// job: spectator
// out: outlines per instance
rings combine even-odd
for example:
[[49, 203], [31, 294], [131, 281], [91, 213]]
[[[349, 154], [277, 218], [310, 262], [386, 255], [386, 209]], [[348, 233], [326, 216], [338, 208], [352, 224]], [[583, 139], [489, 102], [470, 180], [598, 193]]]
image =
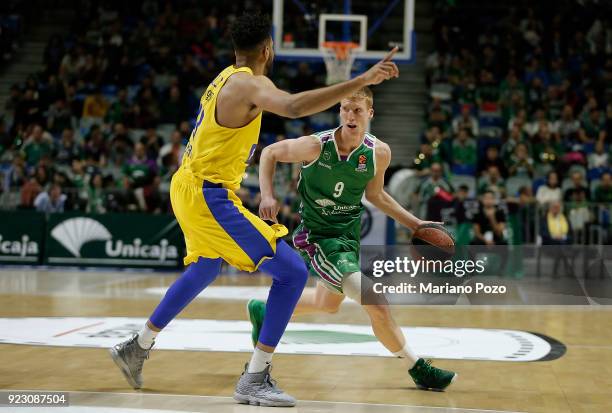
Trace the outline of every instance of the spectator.
[[589, 154], [588, 159], [588, 165], [589, 169], [596, 169], [605, 168], [610, 165], [609, 158], [609, 154], [605, 152], [605, 146], [603, 141], [598, 141], [595, 145], [593, 153]]
[[452, 187], [448, 181], [442, 177], [442, 167], [440, 163], [433, 163], [430, 168], [430, 176], [424, 179], [418, 187], [416, 191], [417, 197], [421, 202], [425, 203], [441, 189], [447, 192], [452, 192]]
[[594, 201], [600, 203], [605, 203], [609, 206], [612, 205], [612, 174], [609, 172], [607, 172], [602, 175], [600, 184], [595, 188]]
[[49, 190], [42, 192], [35, 198], [34, 205], [37, 211], [45, 213], [51, 213], [64, 212], [64, 205], [66, 201], [67, 197], [62, 191], [61, 187], [57, 184], [53, 184]]
[[95, 125], [91, 127], [90, 133], [86, 138], [86, 142], [84, 146], [84, 153], [87, 158], [91, 158], [95, 163], [105, 164], [108, 157], [108, 148], [102, 131], [98, 125]]
[[434, 99], [431, 106], [427, 120], [427, 124], [429, 128], [437, 126], [441, 132], [442, 137], [447, 137], [450, 126], [450, 121], [448, 112], [442, 107], [439, 99]]
[[125, 166], [123, 171], [129, 182], [131, 188], [137, 188], [149, 185], [152, 181], [156, 171], [155, 162], [149, 159], [146, 154], [146, 147], [140, 142], [135, 145], [134, 154], [129, 163]]
[[103, 180], [101, 174], [97, 174], [92, 177], [89, 185], [88, 192], [86, 213], [93, 213], [102, 214], [106, 212], [105, 203], [105, 197], [103, 185]]
[[160, 152], [160, 148], [164, 145], [164, 141], [161, 137], [157, 135], [156, 129], [152, 127], [146, 129], [145, 135], [141, 137], [140, 141], [145, 147], [147, 159], [156, 161]]
[[507, 177], [507, 171], [505, 165], [503, 161], [499, 156], [499, 149], [497, 145], [491, 145], [486, 148], [485, 158], [480, 160], [477, 170], [477, 175], [481, 176], [486, 174], [490, 166], [496, 166], [502, 177]]
[[488, 112], [493, 112], [498, 110], [498, 105], [500, 98], [499, 89], [495, 82], [493, 75], [490, 71], [482, 70], [480, 76], [480, 83], [476, 91], [476, 100], [481, 111]]
[[515, 147], [514, 153], [510, 159], [509, 174], [511, 176], [521, 176], [530, 177], [533, 175], [534, 167], [534, 161], [529, 154], [527, 145], [524, 143], [520, 143]]
[[572, 243], [572, 238], [571, 229], [569, 221], [562, 211], [562, 205], [560, 201], [555, 201], [550, 203], [545, 217], [542, 221], [540, 234], [544, 245], [567, 245]]
[[557, 133], [560, 138], [564, 140], [576, 140], [578, 136], [580, 129], [580, 120], [575, 119], [573, 109], [570, 105], [565, 105], [561, 113], [561, 116], [554, 124], [553, 130]]
[[113, 133], [110, 143], [111, 147], [110, 152], [110, 156], [113, 158], [120, 154], [124, 155], [132, 153], [134, 145], [134, 143], [131, 139], [128, 134], [128, 130], [123, 123], [115, 123]]
[[64, 99], [60, 98], [50, 107], [47, 116], [47, 127], [52, 134], [57, 137], [65, 129], [71, 127], [71, 123], [72, 115], [70, 108], [66, 104]]
[[24, 153], [26, 162], [30, 166], [34, 166], [38, 164], [41, 159], [52, 154], [53, 142], [51, 136], [39, 125], [35, 125], [30, 136], [26, 140], [21, 151]]
[[21, 125], [25, 127], [29, 125], [37, 123], [39, 124], [43, 124], [43, 118], [37, 91], [33, 89], [26, 89], [22, 99], [19, 100], [15, 109], [14, 122], [15, 125]]
[[[163, 165], [168, 161], [167, 165], [177, 165], [181, 162], [185, 148], [185, 146], [183, 143], [183, 138], [178, 130], [172, 133], [170, 138], [170, 142], [163, 145], [159, 151], [159, 156], [157, 162], [159, 166]], [[164, 159], [170, 155], [171, 159], [165, 162]]]
[[472, 220], [473, 216], [478, 211], [479, 207], [478, 201], [470, 195], [469, 191], [469, 187], [466, 185], [460, 185], [455, 195], [454, 201], [455, 209], [454, 213], [457, 224], [461, 224]]
[[84, 103], [83, 108], [82, 117], [87, 118], [91, 118], [104, 119], [110, 106], [108, 102], [104, 97], [101, 92], [100, 88], [97, 88], [92, 95], [88, 95]]
[[74, 135], [74, 131], [70, 128], [65, 128], [62, 132], [61, 139], [55, 144], [54, 155], [54, 160], [60, 165], [72, 165], [72, 161], [81, 159], [82, 155], [81, 147], [75, 142]]
[[471, 136], [479, 137], [479, 128], [478, 121], [471, 113], [471, 109], [469, 105], [463, 105], [461, 110], [461, 114], [454, 118], [452, 124], [452, 129], [454, 134], [456, 135], [463, 129], [469, 130]]
[[607, 135], [606, 131], [605, 118], [601, 113], [597, 107], [593, 107], [581, 117], [581, 128], [579, 131], [579, 137], [582, 143], [588, 143], [598, 141], [605, 141]]
[[506, 165], [510, 164], [511, 157], [512, 157], [518, 144], [527, 144], [522, 131], [520, 125], [516, 124], [512, 126], [508, 140], [502, 145], [501, 150], [501, 155]]
[[420, 151], [417, 155], [414, 161], [414, 167], [419, 171], [419, 175], [423, 176], [429, 174], [431, 166], [436, 163], [440, 164], [442, 160], [438, 149], [439, 147], [437, 144], [435, 151], [431, 144], [421, 144]]
[[161, 122], [168, 123], [177, 124], [181, 121], [189, 118], [188, 111], [186, 106], [183, 100], [178, 86], [172, 86], [170, 89], [168, 98], [163, 101], [161, 107]]
[[452, 145], [453, 173], [457, 174], [474, 175], [476, 168], [476, 144], [474, 140], [470, 138], [469, 133], [467, 129], [461, 129], [458, 135], [454, 140]]
[[525, 129], [529, 136], [533, 137], [539, 133], [541, 129], [544, 129], [544, 133], [547, 133], [552, 130], [553, 126], [551, 122], [547, 119], [545, 111], [541, 109], [536, 110], [532, 121], [527, 123], [525, 126]]
[[134, 125], [134, 120], [133, 116], [134, 110], [128, 101], [127, 96], [127, 91], [125, 88], [121, 88], [117, 94], [117, 98], [110, 106], [106, 114], [106, 121], [111, 123], [118, 124], [127, 124]]
[[589, 198], [588, 188], [584, 185], [585, 181], [582, 172], [576, 171], [571, 174], [571, 178], [572, 184], [569, 188], [565, 190], [564, 197], [564, 202], [581, 202], [584, 200], [588, 200]]
[[36, 176], [30, 176], [24, 183], [21, 189], [20, 209], [30, 209], [34, 207], [34, 201], [38, 195], [43, 189], [43, 187]]
[[481, 195], [487, 192], [490, 192], [494, 194], [495, 198], [499, 201], [505, 197], [506, 193], [505, 183], [503, 179], [497, 166], [492, 164], [487, 171], [486, 175], [482, 179], [481, 183], [478, 189], [478, 193]]
[[564, 156], [564, 150], [561, 144], [550, 131], [548, 123], [541, 123], [537, 133], [533, 136], [534, 143], [533, 147], [535, 162], [542, 166], [547, 166], [548, 169], [555, 168], [558, 162]]
[[540, 206], [546, 207], [552, 202], [559, 202], [562, 200], [562, 196], [558, 174], [555, 172], [549, 172], [547, 175], [547, 179], [545, 184], [539, 187], [536, 193], [536, 200]]
[[70, 183], [69, 187], [74, 195], [76, 193], [76, 199], [72, 199], [77, 206], [85, 205], [87, 200], [87, 184], [91, 178], [85, 172], [84, 162], [80, 158], [72, 160], [70, 172], [68, 170], [68, 178]]
[[494, 192], [488, 191], [481, 195], [481, 205], [480, 210], [473, 220], [473, 227], [474, 237], [471, 243], [474, 245], [506, 245], [506, 216], [503, 210], [498, 208]]

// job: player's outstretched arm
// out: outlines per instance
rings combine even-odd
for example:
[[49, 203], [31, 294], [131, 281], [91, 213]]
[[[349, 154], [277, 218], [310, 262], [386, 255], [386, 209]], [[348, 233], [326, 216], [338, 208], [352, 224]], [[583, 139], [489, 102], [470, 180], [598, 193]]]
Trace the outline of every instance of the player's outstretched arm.
[[315, 136], [304, 136], [296, 139], [290, 139], [281, 141], [268, 146], [262, 151], [259, 164], [259, 176], [261, 196], [261, 200], [259, 210], [259, 214], [262, 219], [270, 220], [276, 222], [276, 216], [280, 208], [275, 196], [274, 191], [273, 179], [277, 162], [291, 163], [302, 162], [310, 162], [318, 158], [321, 147], [320, 142]]
[[391, 61], [398, 48], [394, 47], [386, 57], [360, 76], [344, 82], [318, 89], [292, 94], [283, 91], [277, 88], [270, 79], [265, 76], [251, 76], [249, 89], [245, 95], [252, 104], [266, 111], [290, 118], [297, 118], [314, 114], [326, 110], [339, 102], [345, 97], [365, 86], [378, 84], [386, 80], [399, 76], [399, 71], [396, 64]]
[[376, 146], [376, 175], [368, 184], [365, 191], [366, 199], [378, 208], [384, 213], [406, 227], [414, 231], [420, 225], [426, 223], [426, 221], [421, 220], [405, 209], [392, 197], [384, 190], [384, 176], [391, 160], [391, 152], [389, 146], [383, 142], [377, 139]]

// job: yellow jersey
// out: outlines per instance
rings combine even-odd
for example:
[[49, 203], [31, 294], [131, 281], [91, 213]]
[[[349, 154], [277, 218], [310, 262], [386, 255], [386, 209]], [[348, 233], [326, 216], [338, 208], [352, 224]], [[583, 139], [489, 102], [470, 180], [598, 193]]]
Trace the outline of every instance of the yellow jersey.
[[243, 72], [253, 75], [252, 70], [247, 67], [236, 67], [232, 65], [223, 70], [209, 85], [201, 98], [196, 124], [193, 130], [183, 157], [181, 168], [183, 173], [187, 172], [195, 178], [221, 184], [228, 189], [235, 190], [239, 187], [245, 172], [246, 167], [255, 150], [258, 141], [262, 117], [261, 113], [245, 126], [238, 128], [230, 128], [219, 125], [216, 119], [216, 104], [219, 91], [233, 74]]

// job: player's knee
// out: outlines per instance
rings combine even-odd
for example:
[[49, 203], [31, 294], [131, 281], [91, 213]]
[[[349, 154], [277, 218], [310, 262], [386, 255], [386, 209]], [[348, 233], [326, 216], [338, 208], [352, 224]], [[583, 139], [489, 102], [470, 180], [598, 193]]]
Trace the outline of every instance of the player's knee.
[[306, 284], [308, 280], [308, 271], [306, 266], [304, 262], [299, 255], [295, 254], [295, 256], [288, 260], [286, 267], [286, 282], [296, 287], [303, 288]]
[[293, 260], [291, 267], [291, 274], [294, 284], [298, 286], [303, 288], [306, 284], [308, 280], [308, 270], [303, 260], [296, 253], [296, 259]]

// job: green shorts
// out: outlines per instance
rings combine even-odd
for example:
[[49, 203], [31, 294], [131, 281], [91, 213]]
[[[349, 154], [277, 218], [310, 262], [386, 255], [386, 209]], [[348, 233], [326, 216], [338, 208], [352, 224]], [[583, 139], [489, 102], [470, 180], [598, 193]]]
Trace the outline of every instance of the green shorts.
[[293, 241], [294, 245], [299, 251], [304, 259], [308, 264], [310, 273], [320, 279], [324, 285], [334, 292], [343, 294], [342, 281], [344, 275], [356, 272], [360, 272], [359, 259], [359, 252], [360, 246], [358, 241], [342, 235], [336, 237], [322, 236], [318, 236], [309, 232], [303, 224], [300, 224], [293, 234]]

